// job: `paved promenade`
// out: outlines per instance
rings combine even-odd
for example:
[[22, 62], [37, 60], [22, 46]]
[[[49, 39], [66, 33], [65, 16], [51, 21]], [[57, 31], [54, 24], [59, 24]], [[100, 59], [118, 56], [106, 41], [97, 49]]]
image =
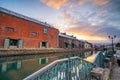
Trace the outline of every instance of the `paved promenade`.
[[[111, 80], [120, 80], [120, 65], [119, 67], [115, 58], [115, 64], [113, 66], [111, 74]], [[120, 50], [119, 49], [119, 51], [120, 51]]]

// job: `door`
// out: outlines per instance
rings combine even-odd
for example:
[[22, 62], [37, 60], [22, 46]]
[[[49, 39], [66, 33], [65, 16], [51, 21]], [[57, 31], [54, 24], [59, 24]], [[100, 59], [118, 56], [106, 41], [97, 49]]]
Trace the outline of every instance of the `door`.
[[9, 48], [9, 45], [10, 39], [5, 39], [4, 42], [4, 48]]

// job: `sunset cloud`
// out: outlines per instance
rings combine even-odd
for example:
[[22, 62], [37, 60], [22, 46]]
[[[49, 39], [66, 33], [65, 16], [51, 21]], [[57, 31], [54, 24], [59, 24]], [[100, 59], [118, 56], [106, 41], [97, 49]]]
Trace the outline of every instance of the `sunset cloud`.
[[68, 0], [66, 4], [64, 5], [67, 7], [71, 8], [75, 6], [84, 4], [86, 1], [87, 0]]
[[90, 2], [94, 4], [100, 5], [104, 5], [110, 2], [110, 0], [40, 0], [40, 1], [50, 7], [57, 9], [59, 9], [64, 6], [71, 8], [74, 6], [79, 5], [81, 5], [87, 2]]
[[65, 10], [63, 11], [62, 12], [62, 16], [64, 20], [69, 22], [73, 21], [73, 18], [71, 14]]
[[94, 26], [86, 25], [86, 26], [79, 24], [81, 23], [78, 23], [74, 24], [75, 26], [70, 28], [64, 31], [71, 35], [75, 35], [77, 38], [87, 40], [91, 40], [89, 41], [94, 40], [98, 40], [98, 41], [102, 40], [106, 41], [104, 40], [108, 40], [108, 35], [117, 35], [118, 38], [115, 39], [118, 41], [120, 36], [119, 37], [120, 33], [119, 34], [120, 30], [120, 29], [117, 28], [113, 26], [107, 25], [106, 25], [102, 27], [98, 26]]
[[[108, 4], [112, 1], [110, 0], [66, 0], [59, 2], [59, 0], [44, 0], [44, 2], [45, 4], [56, 9], [60, 9], [59, 11], [61, 12], [60, 16], [60, 20], [62, 21], [61, 27], [59, 27], [60, 29], [60, 31], [68, 33], [68, 34], [76, 36], [79, 39], [90, 40], [99, 41], [103, 41], [108, 40], [108, 37], [106, 36], [111, 35], [120, 35], [119, 31], [120, 33], [119, 22], [119, 16], [113, 15], [113, 13], [111, 13], [110, 12], [114, 9], [116, 8], [117, 10], [119, 7], [120, 6], [116, 6], [112, 9], [113, 8], [108, 7], [112, 4]], [[60, 5], [55, 5], [58, 3], [60, 3]], [[116, 14], [118, 13], [114, 13], [115, 15]], [[59, 8], [63, 7], [62, 8], [62, 9]], [[119, 39], [120, 36], [118, 36]]]
[[87, 2], [88, 2], [98, 5], [104, 5], [110, 2], [110, 0], [68, 0], [65, 5], [66, 6], [70, 8], [75, 7], [73, 6], [81, 5]]
[[102, 35], [104, 34], [98, 33], [97, 34], [97, 29], [96, 31], [94, 27], [89, 27], [91, 28], [87, 27], [83, 27], [83, 28], [78, 27], [74, 27], [72, 28], [71, 28], [65, 31], [69, 34], [74, 35], [77, 37], [77, 38], [85, 40], [106, 40], [106, 38]]
[[40, 1], [48, 6], [53, 7], [51, 8], [59, 9], [63, 6], [66, 1], [67, 3], [67, 0], [40, 0]]
[[110, 0], [91, 0], [94, 4], [103, 5], [104, 5], [110, 2]]

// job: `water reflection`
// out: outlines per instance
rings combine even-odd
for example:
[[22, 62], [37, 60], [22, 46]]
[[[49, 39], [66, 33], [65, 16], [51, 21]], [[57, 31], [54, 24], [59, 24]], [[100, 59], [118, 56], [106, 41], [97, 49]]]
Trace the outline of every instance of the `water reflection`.
[[44, 58], [40, 57], [42, 58], [35, 58], [29, 59], [25, 60], [27, 59], [23, 60], [13, 61], [8, 61], [0, 63], [0, 80], [21, 80], [27, 76], [38, 70], [43, 67], [47, 64], [55, 60], [57, 58], [51, 57], [53, 58], [49, 57], [42, 57]]
[[89, 51], [88, 52], [84, 52], [84, 57], [87, 58], [88, 56], [92, 55], [93, 52]]
[[48, 63], [48, 58], [39, 58], [39, 64], [44, 64]]
[[83, 53], [76, 53], [60, 54], [53, 54], [47, 55], [49, 54], [45, 55], [38, 55], [34, 56], [36, 55], [18, 57], [16, 57], [18, 56], [14, 57], [0, 58], [0, 80], [21, 80], [29, 75], [43, 67], [48, 64], [54, 61], [55, 60], [62, 58], [77, 56], [82, 57], [87, 55], [87, 56], [91, 54], [90, 52], [89, 52], [85, 54]]
[[5, 62], [0, 64], [0, 73], [9, 72], [7, 71], [14, 70], [19, 70], [21, 67], [21, 61], [16, 61], [12, 62]]

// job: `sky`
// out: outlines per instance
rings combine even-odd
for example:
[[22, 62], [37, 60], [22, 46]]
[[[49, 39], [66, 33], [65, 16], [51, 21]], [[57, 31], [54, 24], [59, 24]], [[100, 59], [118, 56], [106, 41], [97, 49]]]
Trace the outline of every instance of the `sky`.
[[47, 23], [52, 25], [56, 28], [59, 29], [60, 32], [64, 32], [70, 35], [74, 35], [75, 36], [79, 39], [82, 40], [86, 40], [93, 43], [107, 43], [111, 42], [111, 39], [108, 38], [109, 34], [112, 38], [115, 34], [117, 37], [113, 40], [116, 42], [120, 41], [120, 0], [0, 0], [0, 7], [2, 7], [13, 11], [24, 15]]

